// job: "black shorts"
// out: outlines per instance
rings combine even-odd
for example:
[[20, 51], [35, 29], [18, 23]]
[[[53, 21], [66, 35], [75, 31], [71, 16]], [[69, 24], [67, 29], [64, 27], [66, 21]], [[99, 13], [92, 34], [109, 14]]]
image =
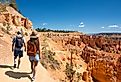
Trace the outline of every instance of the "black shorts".
[[14, 56], [16, 59], [18, 55], [20, 59], [22, 56], [23, 58], [23, 50], [14, 50]]

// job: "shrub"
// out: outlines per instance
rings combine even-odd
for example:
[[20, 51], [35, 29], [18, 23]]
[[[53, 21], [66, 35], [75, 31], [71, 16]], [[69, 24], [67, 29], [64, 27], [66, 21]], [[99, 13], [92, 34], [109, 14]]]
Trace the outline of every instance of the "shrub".
[[18, 11], [17, 7], [15, 3], [12, 3], [8, 5], [11, 6], [13, 8]]
[[70, 79], [70, 81], [73, 80], [73, 76], [76, 71], [74, 70], [73, 69], [73, 65], [71, 65], [68, 63], [66, 63], [66, 67], [65, 71], [64, 71], [69, 81]]
[[47, 65], [46, 64], [43, 60], [39, 63], [41, 63], [43, 67], [47, 69]]
[[28, 34], [29, 33], [25, 32], [25, 35], [28, 36]]
[[46, 67], [48, 63], [50, 65], [48, 66], [52, 69], [57, 70], [55, 69], [60, 69], [60, 64], [56, 59], [55, 61], [54, 55], [55, 57], [55, 52], [50, 51], [52, 50], [47, 50], [48, 45], [46, 41], [46, 39], [44, 39], [43, 41], [43, 45], [42, 52], [44, 61], [43, 59], [44, 63], [45, 61]]

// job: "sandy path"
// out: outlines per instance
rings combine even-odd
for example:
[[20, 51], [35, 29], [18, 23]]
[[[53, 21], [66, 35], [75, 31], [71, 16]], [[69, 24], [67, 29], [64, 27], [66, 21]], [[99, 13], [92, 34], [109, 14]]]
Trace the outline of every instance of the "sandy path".
[[[21, 62], [20, 69], [17, 69], [17, 68], [13, 70], [12, 71], [11, 66], [13, 61], [9, 62], [8, 65], [1, 65], [0, 63], [0, 82], [31, 82], [31, 77], [32, 75], [30, 73], [31, 69], [30, 71], [30, 63], [28, 59], [28, 56], [27, 55], [23, 55], [25, 56], [23, 57]], [[47, 71], [46, 72], [46, 68], [45, 70], [40, 63], [39, 63], [37, 67], [37, 71], [36, 78], [34, 82], [56, 82], [51, 78], [50, 77]]]

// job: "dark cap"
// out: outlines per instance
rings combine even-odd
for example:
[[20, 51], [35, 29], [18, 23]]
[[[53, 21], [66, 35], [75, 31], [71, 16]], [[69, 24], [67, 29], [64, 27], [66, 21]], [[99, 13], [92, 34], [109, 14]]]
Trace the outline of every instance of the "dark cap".
[[21, 34], [20, 30], [19, 32], [18, 30], [17, 34]]
[[37, 35], [33, 30], [31, 36], [36, 36]]

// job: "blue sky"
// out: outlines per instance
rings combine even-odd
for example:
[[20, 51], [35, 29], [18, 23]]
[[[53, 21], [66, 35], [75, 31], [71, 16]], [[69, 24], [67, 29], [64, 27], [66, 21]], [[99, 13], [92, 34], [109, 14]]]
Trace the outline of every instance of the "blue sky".
[[51, 29], [58, 29], [71, 30], [78, 31], [86, 33], [90, 33], [105, 32], [121, 32], [121, 0], [17, 0], [17, 4], [19, 9], [23, 14], [25, 16], [30, 19], [33, 23], [33, 27], [35, 28], [40, 27], [38, 28], [43, 28], [43, 27]]

